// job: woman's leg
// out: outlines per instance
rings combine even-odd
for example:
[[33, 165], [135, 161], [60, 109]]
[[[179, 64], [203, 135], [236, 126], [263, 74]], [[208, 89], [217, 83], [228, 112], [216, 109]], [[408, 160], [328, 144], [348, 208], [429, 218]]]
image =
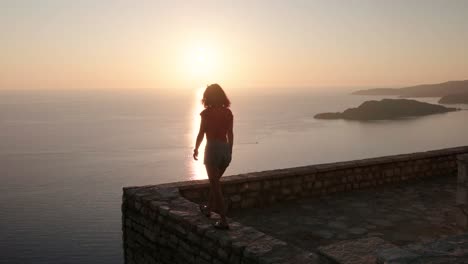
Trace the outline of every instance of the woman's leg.
[[[213, 211], [219, 213], [221, 213], [220, 212], [219, 208], [216, 207], [215, 200], [215, 196], [213, 190], [213, 188], [210, 188], [209, 193], [208, 203], [207, 206], [209, 212]], [[210, 185], [212, 177], [214, 180], [215, 178], [219, 180], [222, 176], [227, 168], [228, 167], [224, 167], [219, 170], [219, 173], [215, 174], [211, 169], [206, 168], [208, 173], [212, 173], [214, 175], [208, 175], [210, 180]]]
[[[214, 208], [216, 208], [221, 217], [221, 222], [223, 223], [227, 223], [226, 217], [226, 213], [222, 191], [220, 181], [221, 174], [221, 170], [215, 167], [210, 166], [206, 166], [207, 172], [208, 174], [211, 187], [211, 195], [210, 200], [213, 199], [212, 203], [213, 201]], [[225, 168], [223, 171], [224, 172]]]

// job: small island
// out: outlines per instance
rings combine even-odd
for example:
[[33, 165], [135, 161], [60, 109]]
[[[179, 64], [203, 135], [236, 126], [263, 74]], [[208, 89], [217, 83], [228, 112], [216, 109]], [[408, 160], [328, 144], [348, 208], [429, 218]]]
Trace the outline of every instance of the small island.
[[439, 101], [439, 103], [444, 104], [468, 104], [468, 93], [463, 93], [465, 94], [453, 94], [442, 97]]
[[337, 112], [333, 113], [321, 113], [314, 116], [317, 119], [336, 119], [359, 120], [386, 120], [429, 115], [433, 114], [450, 112], [458, 110], [455, 108], [450, 108], [439, 105], [432, 104], [421, 102], [415, 100], [401, 99], [384, 99], [380, 101], [366, 101], [356, 108], [350, 108], [341, 113]]

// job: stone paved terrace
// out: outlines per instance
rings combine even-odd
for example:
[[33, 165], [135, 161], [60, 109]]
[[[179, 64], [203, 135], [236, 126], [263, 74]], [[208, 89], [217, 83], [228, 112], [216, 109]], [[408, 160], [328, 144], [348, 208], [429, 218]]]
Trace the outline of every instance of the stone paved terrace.
[[379, 237], [396, 245], [400, 246], [416, 242], [426, 242], [436, 239], [462, 233], [461, 229], [456, 226], [455, 219], [456, 205], [455, 207], [456, 177], [438, 178], [422, 181], [412, 184], [403, 184], [390, 187], [386, 186], [378, 188], [338, 194], [279, 203], [267, 207], [233, 210], [230, 214], [233, 220], [252, 227], [285, 241], [308, 250], [313, 250], [320, 246], [328, 245], [342, 240], [355, 239], [366, 237]]
[[455, 204], [456, 188], [456, 177], [447, 177], [421, 180], [412, 184], [405, 183], [393, 186], [386, 186], [347, 193], [342, 193], [316, 198], [311, 198], [279, 203], [267, 207], [236, 210], [230, 211], [230, 216], [233, 220], [252, 227], [272, 236], [308, 251], [316, 252], [318, 248], [326, 246], [343, 241], [350, 241], [370, 237], [377, 237], [396, 246], [403, 246], [416, 243], [425, 243], [455, 235], [463, 234], [463, 230], [456, 225], [455, 216], [457, 208]]

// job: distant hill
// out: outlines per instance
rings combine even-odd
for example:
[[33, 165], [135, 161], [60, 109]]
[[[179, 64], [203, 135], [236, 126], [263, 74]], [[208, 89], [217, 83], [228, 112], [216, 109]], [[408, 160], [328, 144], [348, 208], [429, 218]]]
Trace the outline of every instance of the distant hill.
[[468, 80], [464, 80], [462, 81], [452, 81], [436, 84], [427, 84], [407, 87], [401, 88], [381, 88], [362, 90], [357, 91], [352, 93], [355, 95], [388, 95], [406, 97], [441, 97], [452, 94], [468, 93]]
[[439, 103], [444, 104], [468, 104], [468, 93], [463, 93], [465, 94], [453, 94], [442, 97], [439, 101]]
[[432, 114], [449, 112], [458, 110], [455, 108], [448, 108], [443, 106], [421, 102], [415, 100], [401, 99], [384, 99], [380, 101], [366, 101], [356, 108], [350, 108], [341, 113], [323, 113], [315, 115], [314, 118], [319, 119], [337, 119], [360, 120], [385, 120], [428, 115]]

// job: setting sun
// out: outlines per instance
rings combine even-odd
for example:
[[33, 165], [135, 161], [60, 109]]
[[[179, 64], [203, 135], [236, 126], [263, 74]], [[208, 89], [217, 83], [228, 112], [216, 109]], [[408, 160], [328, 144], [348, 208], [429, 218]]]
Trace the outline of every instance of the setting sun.
[[213, 78], [216, 73], [216, 53], [214, 47], [202, 46], [195, 46], [190, 49], [186, 58], [186, 71], [193, 77], [191, 78], [207, 80], [209, 78]]

